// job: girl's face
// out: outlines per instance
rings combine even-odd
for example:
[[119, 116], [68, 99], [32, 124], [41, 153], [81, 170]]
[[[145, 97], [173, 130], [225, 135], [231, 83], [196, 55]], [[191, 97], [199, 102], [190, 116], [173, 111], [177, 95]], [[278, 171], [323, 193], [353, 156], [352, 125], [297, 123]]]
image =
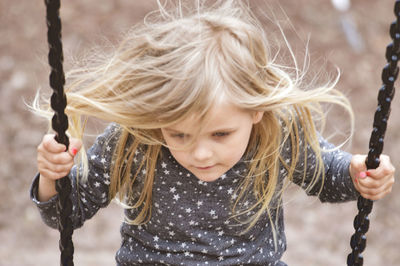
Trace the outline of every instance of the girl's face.
[[209, 120], [206, 121], [204, 128], [199, 127], [199, 118], [194, 115], [181, 122], [175, 124], [169, 127], [161, 129], [164, 139], [176, 161], [196, 176], [199, 180], [210, 182], [216, 180], [235, 165], [242, 157], [247, 147], [250, 137], [253, 125], [261, 120], [263, 112], [250, 113], [239, 108], [230, 103], [223, 102], [213, 106], [210, 112]]

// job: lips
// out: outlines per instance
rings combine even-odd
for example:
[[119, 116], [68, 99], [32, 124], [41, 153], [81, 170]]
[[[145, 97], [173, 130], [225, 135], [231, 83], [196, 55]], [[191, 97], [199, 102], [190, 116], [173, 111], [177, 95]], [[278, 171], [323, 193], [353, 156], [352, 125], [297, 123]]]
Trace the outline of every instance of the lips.
[[215, 166], [213, 164], [212, 166], [202, 167], [196, 167], [197, 169], [202, 170], [207, 170], [212, 168], [213, 167]]

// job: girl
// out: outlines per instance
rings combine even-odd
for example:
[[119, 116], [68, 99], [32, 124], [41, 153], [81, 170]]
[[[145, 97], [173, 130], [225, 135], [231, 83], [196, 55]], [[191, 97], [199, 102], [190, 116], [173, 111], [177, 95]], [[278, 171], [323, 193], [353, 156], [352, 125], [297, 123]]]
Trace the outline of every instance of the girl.
[[[289, 182], [297, 183], [310, 195], [317, 195], [321, 201], [338, 202], [356, 199], [359, 195], [372, 200], [380, 199], [390, 192], [394, 181], [394, 169], [388, 157], [382, 156], [379, 169], [366, 171], [364, 155], [351, 155], [338, 149], [321, 137], [315, 121], [323, 121], [324, 115], [320, 103], [325, 102], [337, 104], [345, 108], [352, 119], [351, 109], [345, 97], [334, 89], [332, 84], [314, 89], [302, 89], [298, 80], [275, 62], [269, 52], [265, 34], [242, 1], [220, 1], [208, 8], [198, 5], [195, 11], [186, 10], [180, 0], [178, 12], [169, 12], [160, 4], [161, 20], [135, 28], [109, 59], [102, 64], [76, 73], [75, 79], [67, 90], [71, 140], [69, 150], [54, 141], [54, 135], [46, 135], [38, 148], [38, 175], [32, 184], [31, 195], [46, 223], [55, 228], [57, 223], [55, 180], [67, 175], [72, 180], [73, 220], [75, 229], [79, 227], [115, 198], [125, 207], [125, 220], [121, 228], [122, 244], [116, 255], [117, 265], [287, 265], [280, 260], [286, 247], [283, 222], [282, 195]], [[88, 117], [95, 117], [111, 122], [103, 134], [99, 136], [92, 147], [86, 153], [81, 142]], [[74, 167], [74, 158], [79, 150], [81, 157]], [[43, 113], [36, 103], [36, 111]]]

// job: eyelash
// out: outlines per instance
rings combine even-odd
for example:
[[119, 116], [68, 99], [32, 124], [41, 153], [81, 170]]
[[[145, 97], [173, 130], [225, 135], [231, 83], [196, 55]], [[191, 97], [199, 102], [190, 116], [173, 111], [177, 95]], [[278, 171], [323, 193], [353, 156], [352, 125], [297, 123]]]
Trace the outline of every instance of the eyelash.
[[172, 134], [171, 137], [176, 138], [177, 138], [181, 139], [185, 137], [185, 134], [179, 133], [177, 134]]
[[213, 134], [213, 136], [218, 137], [225, 137], [231, 134], [229, 133], [231, 132], [217, 132]]
[[[231, 134], [229, 133], [231, 132], [217, 132], [212, 135], [214, 137], [220, 138], [225, 137]], [[185, 134], [181, 133], [177, 133], [179, 134], [174, 134], [170, 136], [174, 138], [183, 139], [185, 136]]]

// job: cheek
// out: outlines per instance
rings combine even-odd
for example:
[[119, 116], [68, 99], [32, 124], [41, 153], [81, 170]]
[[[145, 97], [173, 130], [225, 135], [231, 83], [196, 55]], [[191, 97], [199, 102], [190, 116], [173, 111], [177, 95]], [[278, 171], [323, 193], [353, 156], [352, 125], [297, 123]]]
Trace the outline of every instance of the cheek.
[[183, 151], [181, 151], [169, 149], [170, 151], [170, 152], [174, 158], [177, 162], [184, 166], [185, 164], [186, 166], [186, 160], [184, 159], [188, 158], [187, 153], [186, 153]]
[[231, 161], [238, 161], [241, 159], [247, 148], [251, 132], [251, 130], [247, 130], [238, 135], [233, 139], [231, 140], [224, 150], [225, 158], [230, 160]]
[[[168, 148], [171, 154], [177, 162], [178, 162], [183, 165], [185, 161], [186, 156], [185, 152]], [[162, 133], [164, 140], [168, 146], [172, 147], [177, 144], [176, 143], [162, 131]]]
[[229, 166], [229, 167], [233, 167], [242, 157], [245, 151], [238, 147], [229, 151], [230, 150], [226, 150], [224, 160], [225, 164]]

